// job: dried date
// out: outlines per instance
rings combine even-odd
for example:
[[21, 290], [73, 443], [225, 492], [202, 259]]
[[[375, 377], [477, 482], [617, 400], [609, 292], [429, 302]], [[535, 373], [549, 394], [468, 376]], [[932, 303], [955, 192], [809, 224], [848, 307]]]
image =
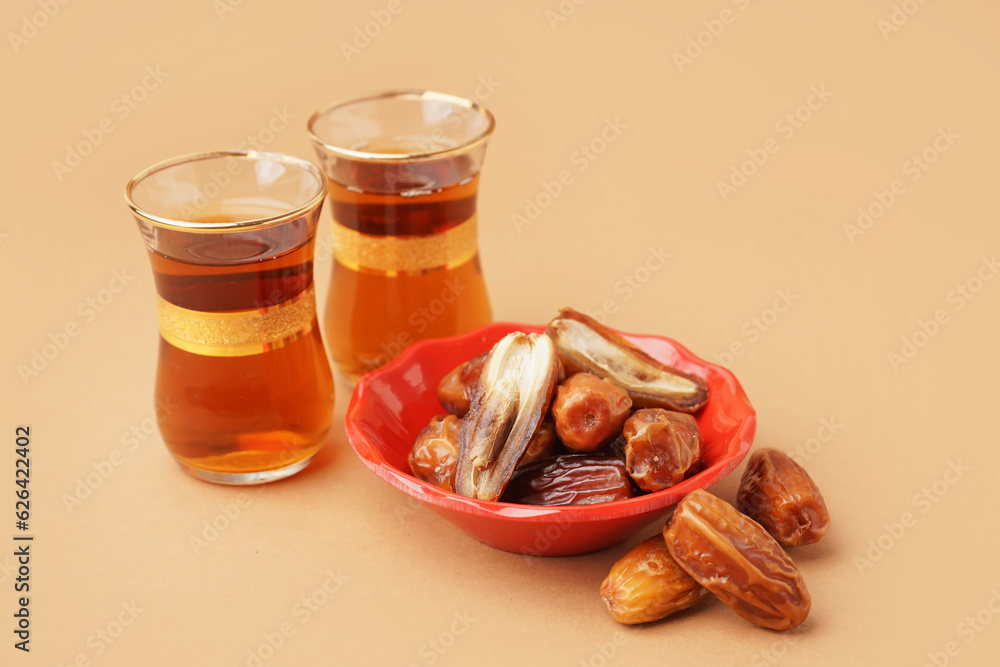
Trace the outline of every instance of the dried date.
[[468, 497], [491, 501], [499, 499], [548, 411], [556, 385], [561, 376], [562, 368], [551, 339], [543, 335], [515, 332], [507, 335], [495, 344], [487, 356], [469, 411], [462, 420], [459, 454], [455, 478], [455, 491]]
[[669, 552], [662, 535], [657, 534], [636, 546], [614, 564], [600, 588], [601, 597], [614, 619], [623, 624], [638, 624], [662, 619], [678, 611], [691, 607], [707, 595], [708, 591], [688, 575], [676, 562]]
[[623, 461], [610, 453], [591, 454], [566, 454], [533, 462], [518, 469], [511, 479], [502, 498], [506, 502], [534, 505], [579, 505], [600, 503], [631, 498], [634, 492]]
[[690, 415], [656, 408], [639, 410], [626, 420], [623, 431], [625, 439], [624, 452], [629, 473], [638, 486], [648, 492], [658, 491], [672, 486], [682, 481], [687, 474], [697, 468], [700, 463], [702, 440], [697, 424]]
[[545, 332], [555, 343], [558, 353], [567, 373], [586, 371], [609, 379], [628, 392], [635, 407], [644, 408], [656, 407], [685, 412], [694, 413], [707, 402], [709, 395], [704, 380], [668, 366], [653, 358], [617, 333], [588, 316], [569, 308], [564, 308], [548, 325]]
[[621, 434], [624, 422], [628, 418], [632, 403], [627, 391], [606, 379], [602, 379], [590, 373], [575, 373], [557, 387], [551, 410], [558, 437], [570, 452], [591, 452], [599, 450]]
[[447, 411], [460, 417], [464, 416], [468, 411], [478, 385], [487, 353], [482, 353], [455, 368], [442, 379], [437, 388], [437, 396], [440, 403]]
[[790, 558], [776, 541], [758, 524], [742, 514], [729, 504], [699, 488], [688, 494], [678, 505], [672, 518], [664, 529], [663, 536], [671, 555], [687, 573], [745, 619], [759, 626], [777, 630], [786, 630], [797, 626], [805, 620], [811, 607], [811, 599], [801, 575]]
[[817, 542], [826, 532], [829, 526], [829, 515], [823, 496], [807, 472], [785, 453], [775, 449], [760, 449], [752, 455], [742, 476], [737, 496], [737, 509], [756, 521], [781, 544], [789, 546], [805, 545]]
[[535, 461], [556, 455], [562, 449], [558, 440], [554, 420], [548, 415], [543, 421], [530, 441], [524, 454], [518, 463], [518, 467], [526, 465]]
[[454, 491], [454, 478], [458, 456], [461, 421], [454, 415], [439, 415], [432, 418], [430, 422], [418, 435], [408, 457], [409, 467], [414, 476], [442, 489], [449, 491]]

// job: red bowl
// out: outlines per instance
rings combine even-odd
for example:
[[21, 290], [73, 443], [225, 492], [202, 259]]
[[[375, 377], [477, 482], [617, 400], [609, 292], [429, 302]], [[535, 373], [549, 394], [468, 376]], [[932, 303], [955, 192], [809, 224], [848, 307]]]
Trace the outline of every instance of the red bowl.
[[419, 431], [437, 414], [445, 413], [435, 395], [441, 378], [458, 365], [491, 348], [503, 336], [514, 331], [541, 333], [545, 327], [510, 323], [494, 323], [459, 336], [416, 342], [385, 366], [363, 376], [352, 394], [346, 415], [346, 431], [353, 450], [374, 473], [398, 489], [428, 505], [433, 510], [481, 542], [500, 549], [521, 554], [559, 556], [589, 553], [620, 543], [657, 518], [666, 514], [683, 496], [694, 489], [711, 487], [734, 470], [748, 453], [755, 433], [756, 413], [732, 372], [699, 358], [673, 340], [657, 336], [622, 334], [659, 361], [704, 379], [710, 392], [709, 401], [696, 417], [704, 442], [702, 471], [669, 489], [625, 500], [582, 506], [535, 506], [478, 500], [442, 490], [411, 476], [406, 458]]

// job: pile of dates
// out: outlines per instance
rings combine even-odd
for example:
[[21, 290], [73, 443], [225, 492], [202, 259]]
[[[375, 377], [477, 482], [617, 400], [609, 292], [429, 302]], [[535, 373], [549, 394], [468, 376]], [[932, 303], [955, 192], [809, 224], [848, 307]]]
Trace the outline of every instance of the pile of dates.
[[[407, 460], [414, 475], [432, 485], [473, 498], [536, 505], [582, 505], [619, 500], [671, 487], [701, 469], [702, 438], [693, 415], [709, 401], [703, 380], [664, 365], [597, 321], [572, 309], [563, 309], [542, 334], [510, 333], [489, 351], [458, 366], [441, 381], [436, 395], [449, 414], [436, 416], [418, 435]], [[692, 606], [712, 594], [753, 624], [782, 631], [802, 624], [812, 605], [802, 576], [783, 547], [816, 543], [828, 529], [829, 517], [823, 497], [805, 470], [778, 449], [763, 449], [751, 455], [739, 488], [736, 507], [699, 488], [683, 497], [662, 532], [633, 548], [611, 568], [599, 591], [613, 618], [628, 625], [655, 621]]]
[[811, 609], [811, 598], [797, 567], [782, 547], [815, 543], [827, 532], [830, 518], [822, 495], [805, 470], [780, 450], [764, 449], [752, 454], [739, 485], [736, 507], [701, 489], [684, 496], [663, 531], [636, 546], [614, 565], [600, 588], [602, 598], [615, 620], [629, 625], [659, 620], [699, 602], [711, 593], [752, 624], [775, 630], [786, 630], [802, 624]]
[[418, 435], [407, 460], [413, 475], [437, 487], [473, 498], [536, 505], [582, 505], [619, 500], [671, 487], [701, 469], [702, 437], [692, 415], [708, 402], [708, 391], [703, 380], [664, 365], [594, 319], [571, 309], [564, 309], [548, 325], [543, 334], [510, 333], [489, 351], [460, 365], [442, 379], [437, 392], [440, 403], [451, 414], [435, 416]]

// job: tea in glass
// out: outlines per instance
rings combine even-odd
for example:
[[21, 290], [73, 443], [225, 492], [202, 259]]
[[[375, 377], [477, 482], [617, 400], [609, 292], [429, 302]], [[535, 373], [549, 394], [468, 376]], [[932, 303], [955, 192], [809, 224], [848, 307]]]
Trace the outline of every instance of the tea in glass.
[[326, 332], [334, 362], [350, 381], [386, 363], [413, 341], [457, 334], [490, 322], [491, 311], [478, 253], [477, 192], [486, 143], [494, 128], [493, 116], [480, 106], [462, 98], [422, 91], [389, 92], [324, 108], [310, 118], [309, 130], [330, 186], [330, 205], [333, 221], [333, 275], [325, 315]]
[[160, 337], [156, 389], [159, 431], [175, 459], [194, 476], [221, 483], [244, 484], [277, 480], [302, 469], [323, 445], [332, 420], [334, 387], [318, 324], [313, 281], [313, 259], [316, 227], [327, 185], [322, 174], [307, 161], [266, 153], [224, 152], [182, 157], [147, 169], [130, 182], [126, 195], [147, 245], [156, 288]]

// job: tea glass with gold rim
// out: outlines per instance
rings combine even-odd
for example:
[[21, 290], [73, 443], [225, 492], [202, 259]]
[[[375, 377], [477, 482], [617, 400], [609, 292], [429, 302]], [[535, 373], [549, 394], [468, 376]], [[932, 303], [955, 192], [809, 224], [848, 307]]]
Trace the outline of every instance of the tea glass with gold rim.
[[160, 338], [155, 390], [157, 422], [167, 448], [184, 469], [200, 479], [227, 484], [252, 484], [280, 479], [303, 469], [324, 444], [332, 420], [334, 385], [318, 325], [313, 277], [314, 246], [318, 219], [328, 187], [324, 175], [310, 162], [280, 154], [246, 151], [221, 151], [181, 156], [149, 167], [134, 177], [126, 187], [126, 198], [145, 242], [155, 281]]
[[363, 374], [384, 364], [415, 340], [455, 335], [490, 322], [491, 310], [479, 258], [477, 204], [480, 171], [495, 122], [491, 112], [470, 100], [430, 91], [406, 90], [386, 92], [323, 107], [309, 119], [308, 129], [322, 167], [330, 182], [330, 208], [333, 220], [333, 275], [325, 313], [326, 332], [333, 362], [352, 384]]

